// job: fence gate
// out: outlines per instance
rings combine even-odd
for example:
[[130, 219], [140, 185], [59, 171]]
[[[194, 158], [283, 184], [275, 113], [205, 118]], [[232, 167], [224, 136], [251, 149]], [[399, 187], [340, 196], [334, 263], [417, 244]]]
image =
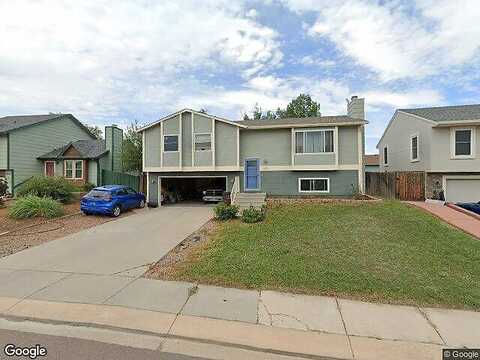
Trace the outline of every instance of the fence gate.
[[425, 181], [425, 176], [424, 172], [390, 172], [378, 173], [366, 172], [366, 192], [371, 195], [389, 199], [396, 199], [406, 201], [423, 201], [425, 198], [425, 191], [424, 187]]
[[123, 185], [128, 186], [136, 190], [136, 191], [140, 191], [140, 176], [137, 176], [124, 173], [114, 172], [108, 170], [102, 169], [101, 185]]

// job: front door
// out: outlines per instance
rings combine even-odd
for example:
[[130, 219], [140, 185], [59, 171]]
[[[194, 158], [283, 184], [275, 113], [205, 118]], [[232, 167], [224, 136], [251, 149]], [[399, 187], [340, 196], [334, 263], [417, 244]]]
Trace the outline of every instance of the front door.
[[260, 171], [259, 166], [260, 162], [259, 159], [245, 159], [245, 191], [251, 191], [260, 190]]
[[45, 163], [45, 175], [48, 176], [54, 176], [55, 166], [53, 161], [48, 161], [46, 162]]

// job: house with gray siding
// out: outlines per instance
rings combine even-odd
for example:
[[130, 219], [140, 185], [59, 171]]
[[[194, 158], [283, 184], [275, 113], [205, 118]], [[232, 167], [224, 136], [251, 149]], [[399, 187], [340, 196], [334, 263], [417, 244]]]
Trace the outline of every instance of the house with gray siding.
[[447, 202], [461, 202], [480, 201], [480, 104], [468, 105], [405, 109], [398, 109], [393, 116], [377, 145], [380, 155], [380, 171], [418, 171], [425, 172], [426, 177], [425, 186], [426, 197], [436, 199], [444, 198]]
[[10, 193], [14, 194], [16, 188], [34, 175], [57, 176], [63, 177], [78, 185], [89, 183], [96, 184], [100, 183], [101, 170], [106, 169], [116, 171], [121, 171], [121, 161], [120, 157], [123, 138], [123, 131], [115, 126], [106, 126], [105, 131], [105, 139], [97, 139], [80, 121], [70, 114], [50, 114], [44, 115], [7, 116], [0, 118], [0, 176], [7, 180]]
[[164, 117], [140, 129], [143, 140], [143, 170], [147, 176], [147, 196], [150, 204], [161, 204], [165, 192], [181, 192], [181, 198], [191, 198], [208, 189], [221, 189], [232, 193], [233, 202], [241, 203], [242, 199], [251, 199], [259, 194], [265, 196], [294, 196], [298, 197], [315, 196], [348, 197], [358, 192], [363, 192], [363, 178], [364, 128], [365, 124], [364, 99], [353, 97], [348, 102], [346, 115], [283, 119], [234, 121], [188, 109], [184, 109]]

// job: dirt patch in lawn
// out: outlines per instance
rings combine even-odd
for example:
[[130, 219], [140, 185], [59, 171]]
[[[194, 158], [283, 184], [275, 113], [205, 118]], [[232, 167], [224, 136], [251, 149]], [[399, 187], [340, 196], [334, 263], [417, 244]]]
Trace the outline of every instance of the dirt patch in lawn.
[[210, 238], [217, 228], [218, 221], [214, 220], [211, 220], [204, 225], [185, 239], [156, 263], [151, 266], [143, 276], [147, 278], [166, 280], [174, 280], [179, 278], [176, 275], [180, 268], [191, 261], [193, 261], [209, 243]]
[[[61, 238], [68, 235], [117, 219], [106, 216], [87, 216], [79, 212], [79, 207], [78, 203], [73, 203], [65, 206], [65, 212], [67, 215], [57, 219], [48, 220], [40, 218], [21, 220], [16, 221], [4, 216], [0, 215], [0, 220], [3, 226], [0, 238], [0, 258], [49, 241]], [[133, 214], [136, 211], [129, 211], [120, 215], [120, 218]], [[3, 212], [7, 209], [1, 209]]]

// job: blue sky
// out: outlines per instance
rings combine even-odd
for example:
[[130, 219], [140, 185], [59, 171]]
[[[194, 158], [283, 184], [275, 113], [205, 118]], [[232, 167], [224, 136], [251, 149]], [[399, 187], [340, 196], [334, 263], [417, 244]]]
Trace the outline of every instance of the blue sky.
[[355, 1], [290, 0], [248, 1], [235, 0], [177, 1], [12, 1], [0, 0], [0, 115], [58, 112], [72, 113], [83, 122], [102, 126], [113, 123], [125, 126], [135, 119], [144, 124], [183, 107], [206, 108], [208, 112], [234, 120], [239, 119], [257, 103], [265, 110], [282, 107], [300, 93], [308, 93], [321, 104], [322, 115], [345, 114], [345, 98], [356, 95], [366, 98], [368, 124], [366, 133], [367, 152], [376, 152], [375, 145], [396, 108], [479, 103], [480, 89], [480, 7], [477, 0]]

